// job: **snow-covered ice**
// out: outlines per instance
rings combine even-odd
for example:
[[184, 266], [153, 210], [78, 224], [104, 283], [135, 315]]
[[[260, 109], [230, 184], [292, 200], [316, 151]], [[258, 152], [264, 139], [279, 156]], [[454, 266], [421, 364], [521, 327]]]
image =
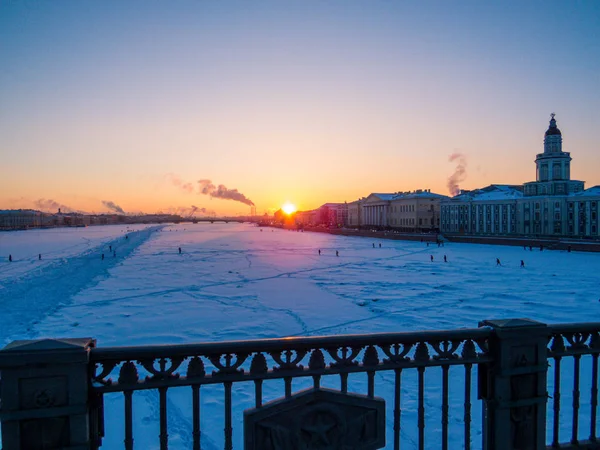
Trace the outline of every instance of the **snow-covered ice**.
[[[600, 310], [597, 270], [600, 266], [600, 254], [542, 251], [511, 247], [447, 243], [444, 247], [409, 241], [393, 241], [257, 228], [247, 224], [183, 224], [167, 226], [139, 226], [124, 239], [124, 226], [42, 230], [0, 234], [0, 345], [18, 339], [49, 337], [95, 337], [99, 346], [180, 343], [304, 335], [387, 332], [475, 327], [481, 319], [527, 317], [547, 323], [595, 321]], [[134, 435], [136, 448], [158, 448], [158, 406], [156, 391], [143, 391], [134, 393]], [[191, 397], [189, 388], [169, 389], [169, 444], [172, 449], [191, 448]], [[203, 449], [223, 448], [223, 387], [217, 385], [202, 387]], [[403, 449], [416, 446], [416, 370], [403, 373], [402, 433]], [[429, 368], [426, 373], [427, 440], [437, 442], [441, 433], [441, 371]], [[462, 434], [463, 368], [453, 368], [450, 395], [450, 448], [461, 448]], [[103, 448], [123, 448], [122, 395], [112, 394], [106, 397], [107, 434]], [[234, 384], [234, 448], [242, 448], [242, 410], [253, 406], [253, 384]], [[376, 395], [387, 399], [388, 447], [391, 449], [393, 374], [378, 372], [375, 383]], [[473, 448], [480, 448], [480, 407], [473, 389]], [[265, 382], [265, 402], [283, 395], [282, 381]], [[366, 375], [350, 375], [349, 388], [366, 394]], [[563, 405], [570, 405], [569, 376], [563, 378]], [[567, 440], [570, 410], [564, 409], [562, 440]], [[586, 416], [585, 393], [590, 391], [588, 378], [582, 386], [582, 421]], [[339, 377], [322, 381], [324, 386], [339, 387]], [[116, 258], [107, 251], [110, 244], [117, 250]], [[294, 381], [294, 390], [309, 384]], [[7, 262], [9, 252], [16, 260]]]

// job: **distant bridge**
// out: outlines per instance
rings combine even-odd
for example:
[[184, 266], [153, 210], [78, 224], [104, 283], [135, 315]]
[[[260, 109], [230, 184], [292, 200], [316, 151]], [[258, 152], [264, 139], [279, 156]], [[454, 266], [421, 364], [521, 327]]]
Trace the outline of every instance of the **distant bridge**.
[[197, 223], [204, 222], [208, 222], [212, 223], [219, 222], [230, 223], [228, 222], [247, 223], [257, 223], [261, 220], [258, 216], [252, 217], [253, 216], [245, 217], [241, 216], [239, 217], [196, 217], [183, 219], [175, 223], [188, 222]]

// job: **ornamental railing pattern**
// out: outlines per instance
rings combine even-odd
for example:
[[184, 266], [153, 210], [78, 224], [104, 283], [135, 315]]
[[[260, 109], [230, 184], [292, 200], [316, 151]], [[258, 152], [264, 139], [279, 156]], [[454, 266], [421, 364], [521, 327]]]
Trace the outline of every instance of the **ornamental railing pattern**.
[[[216, 430], [200, 428], [207, 413], [201, 402], [212, 384], [223, 391], [218, 407], [222, 409], [222, 447], [226, 449], [376, 449], [380, 448], [503, 449], [599, 449], [597, 438], [598, 356], [600, 352], [600, 323], [548, 325], [526, 319], [482, 321], [478, 328], [443, 331], [271, 339], [176, 345], [124, 347], [97, 347], [93, 338], [17, 341], [0, 350], [0, 414], [3, 449], [100, 449], [107, 436], [122, 432], [124, 449], [141, 448], [134, 435], [134, 399], [138, 391], [157, 392], [158, 428], [155, 448], [169, 448], [169, 391], [179, 387], [189, 389], [191, 409], [190, 449], [198, 450], [204, 446], [203, 436]], [[105, 427], [105, 417], [115, 413], [105, 408], [105, 396], [122, 392], [123, 430]], [[239, 390], [252, 394], [253, 404], [240, 411]]]
[[[562, 324], [549, 326], [548, 360], [549, 364], [549, 399], [552, 415], [548, 417], [549, 431], [551, 438], [550, 448], [562, 448], [572, 449], [591, 448], [596, 449], [600, 448], [600, 443], [597, 439], [598, 375], [598, 356], [600, 352], [600, 323], [588, 324]], [[568, 437], [568, 441], [564, 439], [561, 446], [561, 428]], [[589, 398], [584, 394], [589, 391]], [[585, 418], [585, 423], [580, 419]]]
[[464, 448], [470, 448], [471, 436], [471, 382], [473, 365], [492, 361], [487, 354], [487, 340], [491, 335], [491, 329], [481, 328], [451, 331], [447, 331], [275, 339], [208, 344], [120, 348], [93, 348], [89, 359], [95, 366], [92, 376], [92, 390], [97, 393], [124, 392], [125, 422], [125, 449], [133, 448], [131, 400], [134, 391], [144, 389], [158, 389], [160, 417], [160, 449], [166, 449], [168, 440], [167, 419], [167, 389], [175, 387], [190, 386], [193, 403], [193, 449], [200, 449], [200, 392], [203, 385], [218, 383], [224, 385], [224, 449], [232, 449], [232, 386], [235, 382], [254, 382], [255, 409], [263, 406], [263, 383], [270, 379], [284, 379], [284, 389], [281, 395], [288, 399], [292, 397], [294, 378], [310, 377], [314, 389], [319, 389], [322, 377], [334, 375], [339, 377], [339, 392], [348, 394], [348, 375], [361, 372], [366, 377], [367, 397], [374, 398], [376, 372], [388, 371], [394, 374], [393, 435], [390, 439], [397, 450], [400, 445], [401, 415], [401, 388], [403, 372], [412, 368], [418, 372], [418, 448], [425, 449], [425, 370], [430, 367], [442, 367], [442, 448], [448, 449], [448, 412], [449, 370], [451, 366], [464, 366]]

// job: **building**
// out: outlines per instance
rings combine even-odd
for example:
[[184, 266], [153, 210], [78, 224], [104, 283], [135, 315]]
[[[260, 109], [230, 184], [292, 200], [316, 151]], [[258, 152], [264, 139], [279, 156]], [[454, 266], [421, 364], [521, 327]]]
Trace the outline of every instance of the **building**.
[[331, 227], [342, 227], [346, 226], [348, 219], [348, 210], [347, 203], [327, 203], [316, 209], [316, 225], [325, 225]]
[[389, 213], [389, 226], [400, 231], [407, 232], [426, 232], [438, 230], [440, 225], [440, 201], [448, 197], [439, 194], [433, 193], [428, 189], [402, 193], [397, 193], [390, 202]]
[[12, 230], [34, 228], [40, 227], [42, 223], [42, 214], [40, 211], [19, 209], [20, 210], [0, 210], [0, 230]]
[[522, 185], [508, 185], [494, 184], [482, 189], [463, 191], [455, 197], [443, 200], [441, 204], [441, 231], [446, 234], [540, 236], [598, 238], [598, 205], [600, 201], [600, 185], [584, 191], [584, 181], [571, 180], [571, 157], [569, 152], [564, 152], [562, 146], [562, 134], [557, 126], [554, 113], [552, 114], [549, 126], [544, 137], [544, 152], [536, 155], [536, 181], [527, 182]]
[[[428, 189], [420, 189], [409, 192], [385, 193], [373, 193], [366, 198], [360, 200], [357, 206], [360, 226], [374, 228], [390, 228], [405, 232], [425, 232], [439, 229], [440, 217], [440, 201], [448, 197], [432, 192]], [[352, 210], [356, 209], [353, 204]]]
[[362, 220], [360, 224], [361, 227], [382, 228], [387, 228], [389, 225], [388, 219], [390, 203], [396, 195], [395, 193], [372, 193], [362, 201], [361, 205], [362, 209]]
[[315, 225], [316, 221], [316, 213], [313, 209], [308, 211], [297, 211], [295, 214], [295, 220], [298, 225], [309, 226]]
[[517, 234], [517, 217], [519, 205], [518, 200], [523, 198], [523, 187], [511, 185], [491, 185], [485, 188], [469, 191], [463, 191], [455, 197], [443, 200], [441, 204], [441, 233], [468, 234]]
[[347, 226], [350, 227], [357, 228], [361, 226], [362, 220], [362, 205], [365, 199], [364, 197], [358, 200], [348, 203], [348, 217]]

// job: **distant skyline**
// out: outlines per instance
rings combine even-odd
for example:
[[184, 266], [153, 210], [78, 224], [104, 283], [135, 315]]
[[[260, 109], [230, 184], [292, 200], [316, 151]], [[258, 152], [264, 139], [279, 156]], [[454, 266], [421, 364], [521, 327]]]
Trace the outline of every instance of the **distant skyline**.
[[586, 181], [586, 188], [600, 184], [600, 154], [597, 134], [600, 126], [600, 2], [520, 1], [485, 2], [296, 1], [219, 2], [61, 1], [0, 2], [0, 209], [62, 205], [81, 212], [165, 212], [194, 207], [224, 215], [249, 214], [252, 202], [258, 214], [278, 209], [288, 201], [303, 211], [327, 202], [350, 202], [370, 193], [428, 189], [448, 196], [448, 179], [456, 168], [458, 152], [464, 156], [466, 177], [458, 187], [472, 189], [495, 183], [520, 184], [535, 179], [535, 155], [543, 151], [543, 136], [553, 111], [563, 135], [563, 148], [573, 156], [571, 178]]

